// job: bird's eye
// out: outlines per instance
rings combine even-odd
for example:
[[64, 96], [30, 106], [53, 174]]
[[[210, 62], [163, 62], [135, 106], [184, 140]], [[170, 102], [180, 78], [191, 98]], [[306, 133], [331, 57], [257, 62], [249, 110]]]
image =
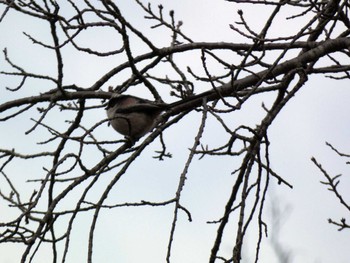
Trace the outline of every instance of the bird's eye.
[[110, 99], [108, 103], [108, 107], [112, 107], [115, 106], [115, 105], [120, 103], [120, 98], [113, 98], [111, 99]]

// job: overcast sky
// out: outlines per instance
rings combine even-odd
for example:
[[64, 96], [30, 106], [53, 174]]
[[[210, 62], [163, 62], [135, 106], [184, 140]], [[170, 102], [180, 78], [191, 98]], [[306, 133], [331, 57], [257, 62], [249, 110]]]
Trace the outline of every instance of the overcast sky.
[[[330, 263], [348, 263], [350, 258], [349, 241], [350, 231], [340, 231], [326, 222], [329, 217], [337, 220], [348, 215], [331, 192], [319, 182], [324, 179], [309, 158], [315, 156], [332, 175], [343, 174], [339, 188], [346, 200], [350, 200], [350, 187], [349, 167], [345, 165], [346, 160], [340, 158], [324, 144], [327, 140], [341, 151], [350, 153], [349, 81], [337, 81], [321, 77], [313, 77], [282, 111], [269, 130], [271, 164], [273, 169], [295, 187], [291, 189], [272, 180], [264, 213], [271, 228], [269, 238], [264, 240], [261, 262], [266, 263], [278, 262], [271, 245], [275, 237], [284, 250], [291, 255], [291, 262]], [[193, 223], [188, 222], [186, 216], [180, 213], [179, 226], [175, 235], [172, 263], [194, 263], [207, 262], [217, 226], [205, 222], [219, 219], [222, 215], [225, 202], [236, 177], [230, 173], [238, 167], [239, 161], [231, 158], [205, 158], [192, 164], [182, 197], [183, 203], [192, 213]], [[169, 206], [157, 208], [144, 207], [115, 209], [102, 212], [98, 225], [94, 255], [95, 262], [164, 262], [173, 209]], [[200, 114], [193, 112], [164, 136], [173, 158], [160, 162], [152, 158], [154, 151], [160, 147], [158, 142], [153, 143], [136, 161], [112, 192], [106, 203], [110, 204], [143, 200], [160, 201], [172, 198], [196, 131], [200, 123]], [[153, 1], [154, 9], [161, 2], [166, 10], [174, 9], [176, 17], [184, 22], [182, 29], [195, 41], [224, 41], [239, 42], [244, 41], [232, 33], [228, 25], [237, 21], [237, 10], [242, 8], [254, 30], [259, 31], [269, 13], [256, 7], [252, 8], [223, 1], [185, 0], [172, 1]], [[49, 28], [34, 20], [28, 19], [11, 11], [0, 24], [0, 50], [6, 48], [12, 60], [25, 68], [41, 74], [55, 74], [55, 65], [52, 53], [32, 44], [21, 32], [27, 32], [45, 41], [50, 41]], [[68, 48], [64, 53], [65, 65], [65, 84], [75, 83], [83, 87], [89, 87], [117, 62], [106, 58], [103, 63], [93, 57], [73, 55]], [[23, 133], [34, 124], [30, 121], [30, 113], [1, 125], [0, 133], [1, 137], [0, 148], [16, 148], [28, 153], [35, 149], [38, 138], [45, 135], [38, 133], [27, 136]], [[149, 35], [153, 36], [158, 47], [169, 45], [170, 37], [155, 30], [148, 30], [142, 14], [131, 1], [124, 1], [122, 10], [135, 26], [144, 26]], [[15, 182], [22, 189], [26, 189], [25, 179], [38, 178], [43, 166], [39, 163], [24, 163], [11, 169], [16, 178]], [[90, 221], [81, 219], [81, 224], [77, 225], [76, 240], [72, 241], [73, 246], [68, 262], [79, 262], [86, 247], [85, 240]], [[233, 121], [233, 125], [243, 122], [254, 124], [262, 111], [261, 102], [269, 99], [262, 96], [249, 103]], [[114, 47], [113, 37], [106, 32], [87, 34], [83, 41], [103, 50]], [[0, 263], [18, 262], [18, 247], [14, 244], [0, 244]], [[0, 76], [0, 103], [17, 98], [15, 94], [5, 91], [5, 87], [18, 84], [17, 78]], [[33, 81], [21, 92], [21, 96], [34, 95], [53, 87], [38, 81]], [[289, 34], [297, 24], [297, 20], [275, 26], [272, 31], [273, 35]], [[209, 123], [204, 137], [208, 143], [219, 140], [215, 127]], [[254, 231], [249, 234], [248, 240], [253, 239], [244, 252], [248, 263], [249, 257], [255, 250]], [[7, 217], [11, 217], [11, 211], [0, 201], [0, 222]], [[102, 109], [98, 114], [87, 116], [87, 122], [93, 123], [106, 116]], [[103, 129], [105, 135], [119, 139], [123, 138], [107, 126]], [[225, 238], [222, 253], [230, 255], [232, 242]], [[2, 56], [0, 60], [0, 70], [9, 70]], [[41, 254], [35, 262], [45, 263], [45, 254]], [[56, 112], [51, 121], [54, 125], [61, 116]], [[184, 59], [183, 66], [192, 64]], [[118, 85], [112, 82], [102, 88], [106, 91], [109, 84]], [[97, 160], [91, 152], [92, 163]], [[232, 224], [232, 238], [236, 234]], [[136, 53], [143, 51], [134, 46]]]

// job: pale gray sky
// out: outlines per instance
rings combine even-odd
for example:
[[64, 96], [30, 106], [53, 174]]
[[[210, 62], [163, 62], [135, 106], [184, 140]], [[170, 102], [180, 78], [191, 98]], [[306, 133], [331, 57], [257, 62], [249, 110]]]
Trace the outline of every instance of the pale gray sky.
[[[350, 152], [349, 90], [347, 81], [337, 81], [314, 76], [283, 110], [269, 130], [271, 167], [295, 187], [290, 189], [283, 185], [278, 185], [275, 179], [271, 178], [271, 187], [266, 204], [265, 215], [270, 231], [270, 238], [264, 239], [261, 263], [278, 263], [277, 259], [270, 245], [275, 232], [279, 242], [292, 256], [291, 262], [330, 263], [344, 263], [349, 261], [350, 253], [348, 248], [350, 231], [339, 232], [326, 221], [330, 217], [336, 220], [348, 216], [332, 193], [319, 183], [323, 178], [310, 159], [314, 155], [332, 175], [344, 173], [339, 189], [350, 202], [349, 188], [350, 184], [349, 167], [324, 144], [328, 140], [341, 151]], [[191, 167], [182, 197], [182, 204], [192, 212], [193, 222], [188, 222], [184, 214], [180, 213], [178, 226], [175, 235], [172, 263], [194, 263], [207, 262], [217, 226], [205, 222], [219, 219], [235, 178], [231, 173], [238, 167], [239, 161], [234, 158], [205, 158], [194, 162]], [[101, 213], [95, 238], [94, 262], [164, 262], [173, 212], [172, 206], [155, 208], [143, 207], [106, 210]], [[109, 196], [107, 204], [145, 200], [158, 201], [170, 199], [176, 190], [178, 180], [200, 121], [200, 114], [193, 112], [164, 135], [173, 158], [160, 162], [152, 158], [154, 151], [160, 148], [158, 141], [152, 144], [131, 167]], [[174, 8], [176, 17], [184, 22], [183, 29], [194, 41], [226, 41], [239, 42], [244, 41], [233, 33], [228, 24], [237, 22], [237, 9], [243, 9], [254, 29], [259, 31], [268, 15], [267, 11], [217, 0], [181, 0], [152, 1], [155, 10], [158, 3], [164, 4], [164, 14]], [[25, 31], [42, 40], [51, 41], [48, 28], [36, 20], [28, 19], [11, 11], [0, 24], [0, 49], [6, 48], [11, 59], [26, 69], [43, 74], [55, 75], [55, 66], [52, 53], [32, 43], [21, 32]], [[63, 53], [65, 61], [65, 84], [74, 83], [87, 88], [119, 62], [107, 57], [103, 60], [78, 54], [67, 48]], [[49, 134], [37, 132], [26, 137], [23, 133], [33, 125], [28, 114], [6, 123], [2, 123], [0, 131], [1, 139], [0, 148], [15, 148], [26, 153], [37, 150], [36, 140]], [[72, 240], [72, 247], [67, 262], [85, 262], [86, 239], [90, 223], [91, 214], [82, 215]], [[144, 26], [148, 35], [152, 36], [158, 47], [170, 44], [170, 37], [165, 31], [149, 30], [142, 14], [131, 1], [124, 1], [121, 5], [121, 10], [136, 25]], [[29, 178], [40, 178], [43, 164], [39, 162], [29, 164], [24, 162], [11, 170], [16, 176], [15, 182], [21, 190], [35, 189], [36, 185], [24, 183]], [[261, 101], [272, 101], [264, 95], [244, 107], [232, 120], [233, 127], [240, 123], [254, 124], [262, 114]], [[85, 35], [83, 40], [102, 50], [115, 47], [119, 43], [107, 32]], [[14, 244], [0, 244], [0, 263], [18, 262], [18, 246]], [[17, 78], [0, 76], [1, 90], [0, 103], [17, 98], [15, 94], [5, 91], [4, 87], [17, 85]], [[32, 81], [21, 92], [21, 96], [40, 93], [53, 87], [51, 83]], [[273, 28], [274, 36], [291, 33], [300, 19]], [[209, 122], [204, 138], [207, 142], [216, 143], [218, 136], [217, 124]], [[278, 234], [273, 230], [272, 205], [280, 210], [276, 215], [281, 222]], [[106, 116], [102, 110], [86, 116], [86, 123], [94, 123]], [[249, 233], [250, 243], [245, 253], [248, 258], [255, 251], [255, 230]], [[0, 221], [12, 216], [12, 211], [0, 201]], [[106, 137], [121, 139], [120, 135], [107, 126], [100, 129]], [[222, 255], [230, 255], [232, 242], [226, 234], [222, 251]], [[60, 122], [60, 112], [55, 112], [48, 121], [58, 126], [66, 124]], [[191, 64], [195, 57], [184, 57], [179, 63], [184, 67]], [[47, 262], [45, 253], [40, 253], [34, 262], [42, 263]], [[114, 174], [110, 174], [96, 189], [96, 195]], [[9, 69], [2, 56], [0, 71]], [[91, 151], [91, 163], [101, 158]], [[135, 53], [142, 53], [144, 49], [134, 46]], [[116, 85], [119, 78], [113, 78], [109, 84]], [[231, 237], [236, 236], [233, 224]]]

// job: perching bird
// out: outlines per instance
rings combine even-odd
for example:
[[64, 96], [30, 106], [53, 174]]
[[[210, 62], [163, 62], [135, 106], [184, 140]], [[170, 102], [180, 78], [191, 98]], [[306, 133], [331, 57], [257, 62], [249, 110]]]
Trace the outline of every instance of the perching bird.
[[157, 118], [164, 109], [166, 104], [158, 104], [154, 102], [143, 99], [135, 96], [129, 95], [122, 95], [118, 94], [110, 99], [106, 108], [108, 117], [111, 125], [115, 130], [121, 134], [126, 136], [133, 140], [138, 139], [143, 136], [154, 128], [155, 124]]

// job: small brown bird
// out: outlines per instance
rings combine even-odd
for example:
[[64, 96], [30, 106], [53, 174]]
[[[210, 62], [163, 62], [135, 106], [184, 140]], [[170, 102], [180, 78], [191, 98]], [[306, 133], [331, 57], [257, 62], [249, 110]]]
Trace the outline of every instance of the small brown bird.
[[165, 104], [158, 104], [154, 102], [143, 99], [135, 96], [129, 95], [122, 95], [118, 94], [110, 99], [106, 108], [108, 117], [111, 125], [115, 130], [121, 134], [126, 136], [133, 140], [138, 139], [143, 136], [154, 128], [156, 119], [165, 108]]

